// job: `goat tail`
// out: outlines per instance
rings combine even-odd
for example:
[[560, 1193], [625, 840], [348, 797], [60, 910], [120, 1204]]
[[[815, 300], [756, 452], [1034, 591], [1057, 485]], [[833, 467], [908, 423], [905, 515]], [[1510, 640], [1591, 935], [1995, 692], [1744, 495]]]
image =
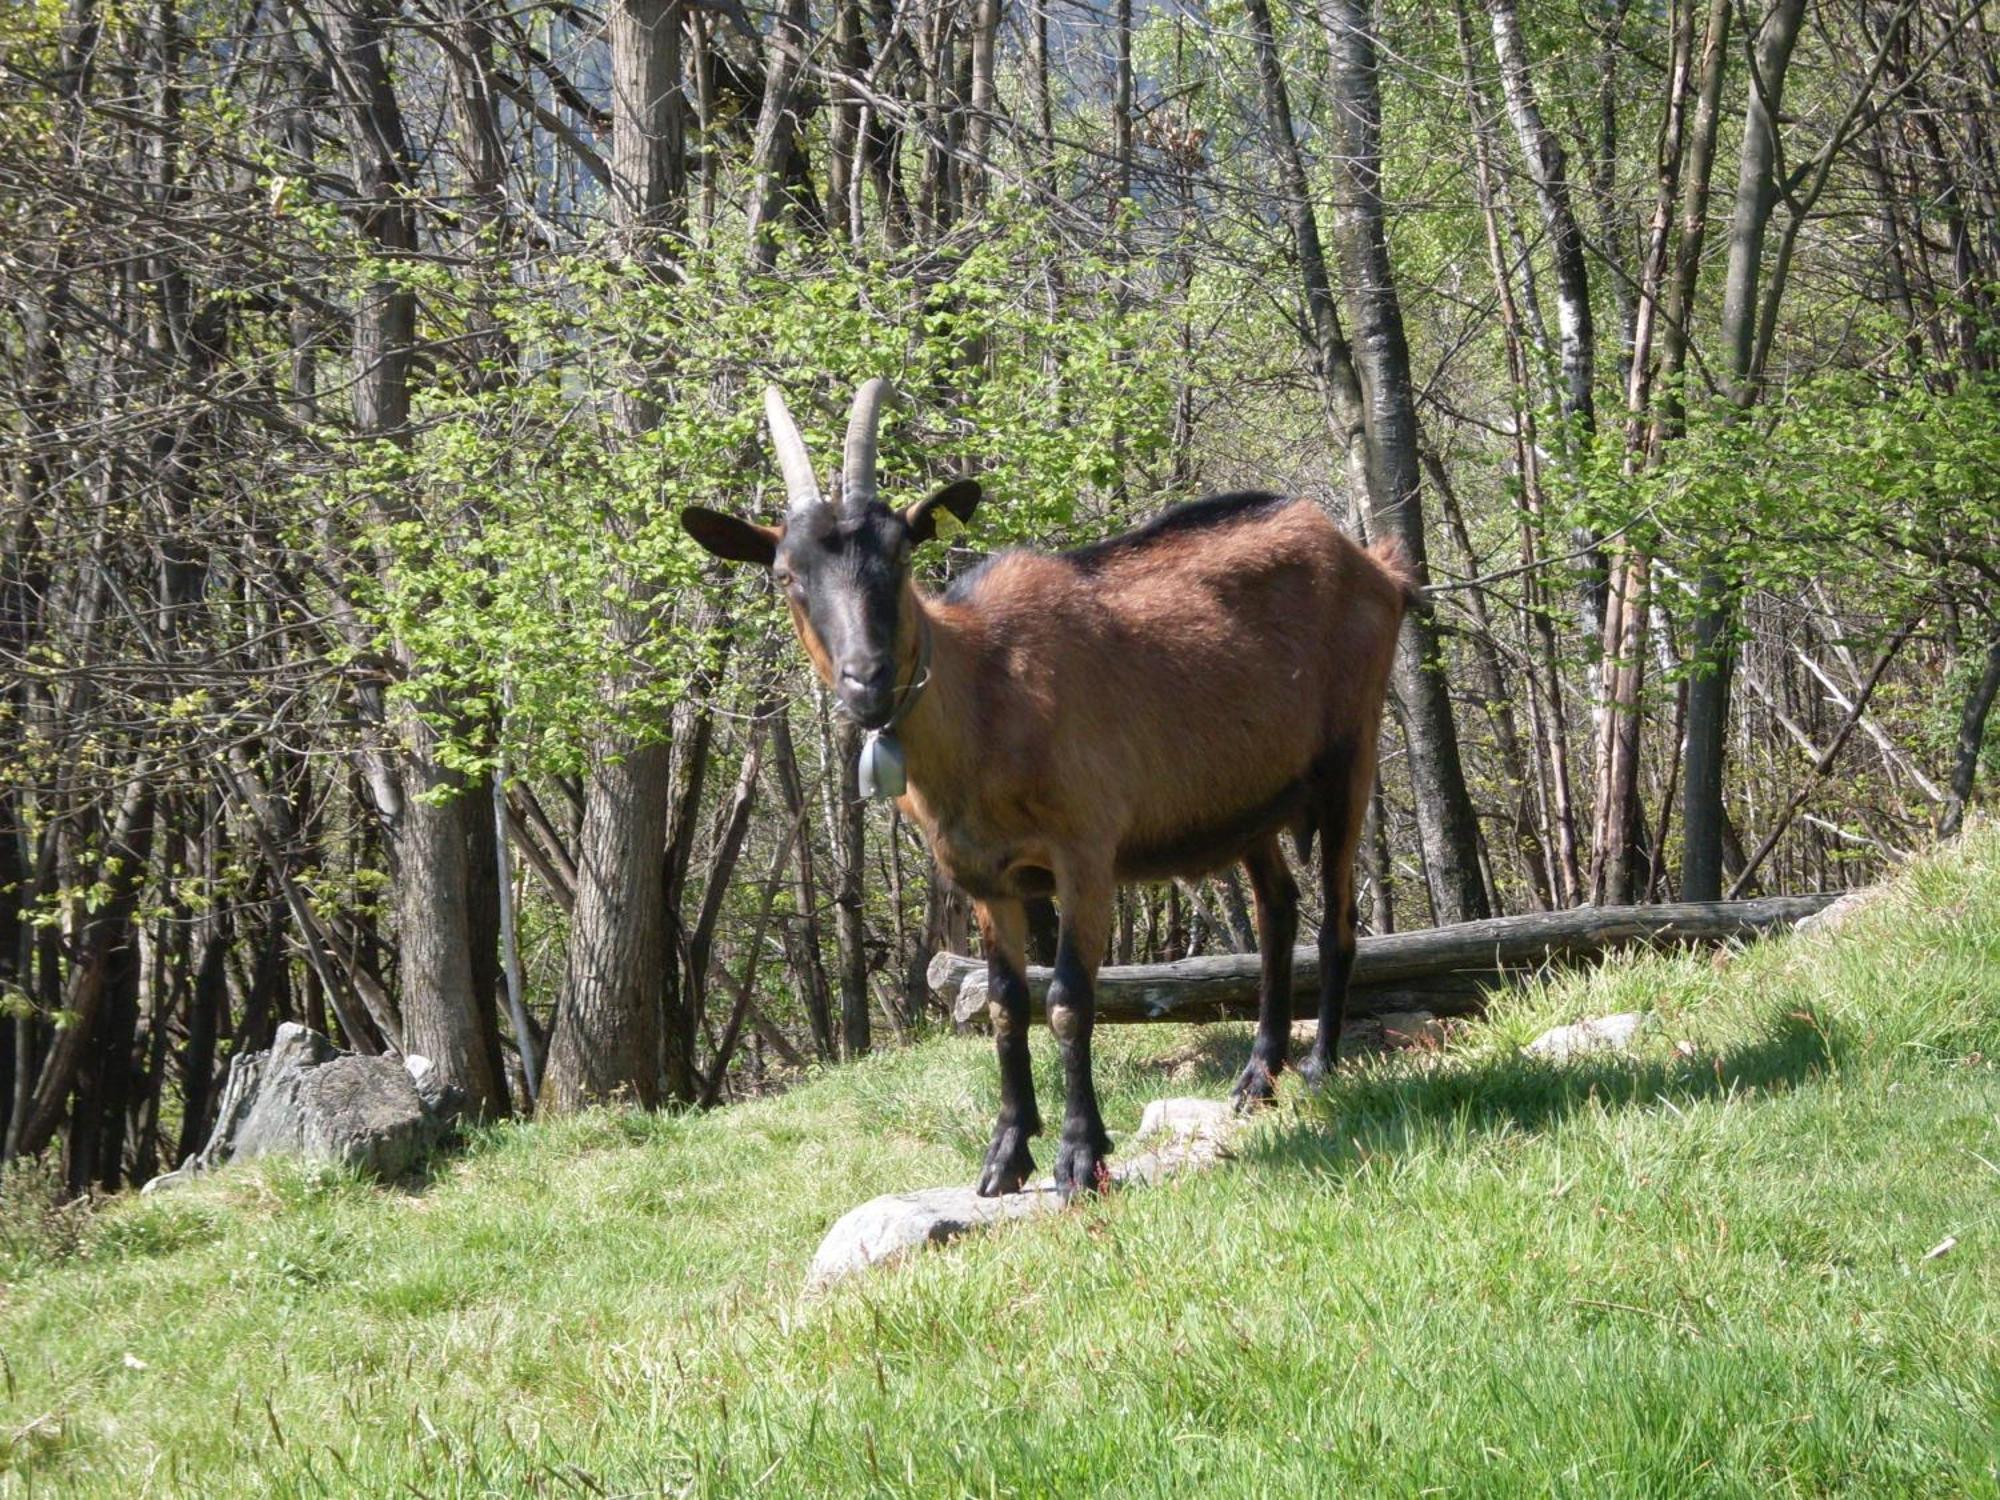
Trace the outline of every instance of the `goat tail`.
[[1418, 582], [1406, 550], [1400, 538], [1393, 536], [1379, 536], [1366, 547], [1367, 554], [1397, 588], [1405, 609], [1418, 610], [1428, 607], [1428, 595]]

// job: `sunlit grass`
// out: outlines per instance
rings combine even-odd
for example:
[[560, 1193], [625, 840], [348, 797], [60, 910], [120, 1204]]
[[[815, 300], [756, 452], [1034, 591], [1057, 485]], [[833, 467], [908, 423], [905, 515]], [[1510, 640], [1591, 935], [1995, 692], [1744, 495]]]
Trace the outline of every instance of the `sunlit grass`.
[[[2000, 1483], [2000, 835], [1980, 827], [1961, 850], [1923, 862], [1840, 933], [1714, 955], [1638, 960], [1515, 998], [1442, 1051], [1361, 1060], [1317, 1098], [1288, 1092], [1229, 1168], [964, 1242], [810, 1300], [800, 1290], [805, 1264], [832, 1219], [874, 1193], [972, 1177], [997, 1088], [987, 1043], [944, 1039], [817, 1078], [789, 1095], [703, 1117], [613, 1115], [486, 1131], [420, 1189], [384, 1189], [296, 1166], [264, 1166], [98, 1213], [64, 1254], [5, 1239], [0, 1489], [105, 1495], [946, 1494], [1995, 1494]], [[1163, 1092], [1221, 1092], [1244, 1051], [1241, 1028], [1101, 1031], [1100, 1086], [1115, 1137]], [[1546, 1065], [1517, 1050], [1545, 1024], [1635, 1007], [1659, 1014], [1632, 1056]], [[1053, 1050], [1037, 1040], [1044, 1099], [1058, 1097]]]

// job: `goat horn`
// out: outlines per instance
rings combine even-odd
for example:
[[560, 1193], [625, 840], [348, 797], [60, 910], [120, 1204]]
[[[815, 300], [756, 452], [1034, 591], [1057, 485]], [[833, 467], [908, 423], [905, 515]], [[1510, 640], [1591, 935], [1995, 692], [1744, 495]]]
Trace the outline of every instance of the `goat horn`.
[[881, 408], [888, 394], [888, 381], [877, 376], [863, 384], [855, 397], [846, 434], [841, 502], [844, 508], [860, 508], [873, 501], [876, 491], [877, 429]]
[[794, 512], [813, 509], [823, 503], [821, 493], [805, 443], [778, 388], [771, 384], [765, 391], [765, 409], [773, 443], [786, 485], [789, 511]]

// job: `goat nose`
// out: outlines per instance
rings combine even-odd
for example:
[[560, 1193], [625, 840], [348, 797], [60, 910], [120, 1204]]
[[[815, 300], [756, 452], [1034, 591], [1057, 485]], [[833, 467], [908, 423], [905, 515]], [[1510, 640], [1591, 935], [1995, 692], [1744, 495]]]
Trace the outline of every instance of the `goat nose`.
[[894, 674], [892, 666], [885, 664], [881, 666], [865, 665], [844, 666], [839, 674], [838, 695], [850, 713], [866, 727], [877, 727], [886, 720], [891, 708], [894, 691]]

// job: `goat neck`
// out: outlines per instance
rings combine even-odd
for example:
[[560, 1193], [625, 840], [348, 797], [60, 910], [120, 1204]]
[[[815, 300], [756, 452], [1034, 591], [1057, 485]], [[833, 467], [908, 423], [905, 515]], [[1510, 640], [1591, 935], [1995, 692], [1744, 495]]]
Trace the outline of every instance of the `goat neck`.
[[928, 630], [931, 643], [929, 681], [897, 728], [907, 761], [909, 789], [920, 822], [932, 821], [924, 814], [942, 812], [954, 791], [972, 784], [966, 773], [972, 755], [964, 727], [973, 721], [967, 700], [970, 661], [976, 650], [977, 625], [962, 609], [924, 595], [914, 584], [906, 583], [903, 598], [904, 627], [899, 651], [904, 675], [916, 671], [922, 634]]

